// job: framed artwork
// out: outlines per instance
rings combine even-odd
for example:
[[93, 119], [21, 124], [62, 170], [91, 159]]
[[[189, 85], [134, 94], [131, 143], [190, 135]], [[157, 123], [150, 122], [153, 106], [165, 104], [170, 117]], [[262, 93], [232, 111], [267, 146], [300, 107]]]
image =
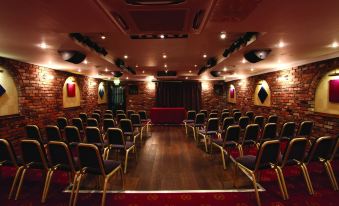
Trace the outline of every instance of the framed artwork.
[[234, 99], [235, 95], [235, 89], [234, 88], [230, 88], [230, 98]]
[[333, 103], [339, 103], [339, 79], [334, 79], [336, 80], [330, 80], [329, 83], [329, 101]]
[[102, 99], [105, 93], [104, 88], [105, 87], [100, 87], [99, 90], [99, 95], [101, 99]]
[[258, 96], [262, 104], [263, 104], [268, 96], [268, 94], [264, 87], [262, 86], [259, 91], [258, 94]]
[[67, 96], [70, 97], [75, 97], [76, 95], [76, 84], [72, 83], [67, 83], [66, 88], [67, 86]]
[[5, 87], [4, 89], [0, 83], [0, 96], [1, 96], [6, 93]]

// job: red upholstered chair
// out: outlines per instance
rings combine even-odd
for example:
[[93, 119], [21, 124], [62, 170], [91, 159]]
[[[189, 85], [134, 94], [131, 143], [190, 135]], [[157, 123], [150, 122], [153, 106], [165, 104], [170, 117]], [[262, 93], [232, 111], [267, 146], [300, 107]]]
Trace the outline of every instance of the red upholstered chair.
[[276, 123], [277, 125], [278, 121], [278, 116], [276, 115], [270, 115], [267, 122], [270, 123]]
[[195, 118], [195, 119], [194, 123], [192, 123], [188, 124], [188, 128], [189, 127], [192, 129], [194, 137], [194, 139], [197, 143], [197, 133], [200, 127], [201, 129], [205, 124], [205, 117], [206, 117], [204, 113], [198, 113]]
[[234, 121], [237, 123], [239, 120], [242, 114], [240, 113], [242, 112], [234, 112], [233, 115]]
[[247, 111], [245, 115], [245, 116], [249, 117], [251, 123], [254, 119], [254, 112], [252, 111]]
[[80, 112], [79, 117], [82, 121], [83, 124], [86, 125], [87, 125], [87, 121], [88, 117], [86, 113], [81, 113]]
[[241, 129], [244, 130], [246, 129], [247, 125], [249, 125], [250, 121], [250, 118], [247, 116], [243, 116], [239, 118], [238, 123]]
[[282, 140], [289, 140], [295, 137], [295, 130], [296, 126], [295, 122], [286, 122], [281, 129], [279, 137]]
[[67, 118], [63, 117], [58, 117], [57, 120], [56, 124], [59, 129], [60, 129], [61, 133], [65, 132], [64, 131], [64, 128], [69, 125], [68, 124]]
[[45, 127], [47, 141], [63, 141], [61, 134], [61, 133], [58, 127], [53, 125], [49, 125]]
[[36, 125], [26, 125], [25, 129], [26, 133], [26, 137], [29, 139], [33, 139], [38, 141], [43, 144], [48, 143], [42, 138], [39, 127]]
[[264, 128], [265, 122], [265, 118], [262, 116], [255, 116], [254, 120], [254, 124], [258, 124], [261, 130]]
[[185, 128], [186, 136], [188, 133], [187, 128], [188, 124], [190, 124], [194, 123], [196, 114], [196, 111], [192, 110], [189, 110], [186, 115], [186, 119], [184, 120], [183, 121]]
[[122, 129], [124, 136], [129, 138], [129, 140], [134, 142], [134, 145], [136, 142], [136, 138], [140, 136], [140, 133], [138, 131], [134, 130], [132, 123], [130, 119], [121, 119], [120, 122], [120, 128]]
[[[199, 130], [198, 131], [198, 138], [199, 136], [199, 135], [203, 137], [203, 139], [205, 147], [205, 151], [208, 152], [208, 145], [210, 141], [210, 140], [213, 136], [217, 136], [219, 129], [219, 119], [217, 118], [209, 118], [207, 123], [206, 127]], [[198, 140], [199, 142], [199, 137]]]
[[149, 132], [149, 128], [152, 124], [151, 119], [149, 119], [145, 110], [142, 110], [138, 112], [140, 116], [140, 118], [142, 122], [142, 123], [146, 124], [146, 131], [148, 135]]
[[140, 133], [140, 140], [142, 144], [143, 135], [143, 132], [145, 128], [146, 126], [147, 128], [147, 125], [142, 123], [140, 117], [140, 115], [135, 113], [134, 113], [132, 114], [131, 114], [130, 118], [133, 128], [135, 128], [138, 130], [136, 131]]

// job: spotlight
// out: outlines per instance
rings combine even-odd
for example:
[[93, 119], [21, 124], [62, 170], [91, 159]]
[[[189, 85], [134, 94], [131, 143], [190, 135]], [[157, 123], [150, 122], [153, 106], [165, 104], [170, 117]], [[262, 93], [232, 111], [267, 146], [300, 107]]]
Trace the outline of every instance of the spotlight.
[[221, 40], [222, 39], [226, 39], [227, 36], [225, 32], [222, 32], [220, 35]]

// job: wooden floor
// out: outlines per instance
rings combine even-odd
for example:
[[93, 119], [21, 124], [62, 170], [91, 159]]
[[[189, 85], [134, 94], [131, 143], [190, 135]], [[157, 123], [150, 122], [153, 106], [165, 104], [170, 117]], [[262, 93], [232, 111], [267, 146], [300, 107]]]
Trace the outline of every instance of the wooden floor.
[[[237, 188], [234, 188], [232, 180], [233, 174], [233, 164], [231, 160], [228, 160], [228, 169], [223, 171], [220, 154], [216, 149], [213, 155], [205, 153], [202, 146], [197, 147], [192, 133], [186, 136], [184, 126], [153, 126], [147, 138], [145, 137], [142, 145], [138, 145], [138, 158], [137, 162], [133, 153], [130, 154], [127, 172], [124, 176], [124, 186], [123, 190], [135, 190], [139, 191], [152, 190], [214, 190], [237, 189], [248, 189], [252, 188], [251, 181], [243, 174], [239, 175], [237, 183]], [[81, 187], [82, 190], [101, 190], [101, 185], [99, 179], [89, 175], [85, 180]], [[121, 183], [118, 175], [111, 179], [109, 189], [112, 190], [121, 190]]]

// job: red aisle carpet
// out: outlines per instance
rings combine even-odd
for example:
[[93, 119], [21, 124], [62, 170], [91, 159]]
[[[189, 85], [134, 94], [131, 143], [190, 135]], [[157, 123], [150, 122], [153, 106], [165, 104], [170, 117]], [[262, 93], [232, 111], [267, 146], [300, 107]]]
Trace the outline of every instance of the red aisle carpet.
[[[310, 176], [316, 193], [312, 196], [308, 195], [304, 182], [297, 168], [291, 168], [283, 171], [286, 177], [286, 182], [290, 196], [289, 201], [283, 201], [280, 195], [274, 172], [268, 171], [263, 173], [261, 185], [267, 190], [260, 193], [263, 205], [278, 206], [289, 205], [324, 206], [333, 206], [338, 205], [339, 199], [339, 192], [334, 192], [331, 188], [329, 180], [321, 165], [312, 164]], [[234, 205], [239, 206], [256, 205], [255, 197], [253, 192], [226, 192], [222, 193], [175, 193], [137, 194], [133, 193], [107, 194], [107, 205], [132, 206], [150, 206], [154, 205], [173, 206], [185, 206], [190, 205], [205, 206]], [[22, 192], [17, 201], [11, 200], [7, 200], [8, 191], [13, 177], [14, 171], [10, 169], [3, 168], [1, 176], [0, 201], [0, 205], [40, 205], [40, 200], [42, 189], [42, 183], [40, 180], [40, 175], [31, 173], [27, 173], [27, 178], [22, 189]], [[67, 185], [67, 176], [61, 173], [54, 176], [49, 195], [46, 205], [68, 205], [69, 193], [63, 193], [62, 191]], [[79, 197], [78, 205], [100, 205], [101, 194], [87, 194], [81, 193]], [[333, 163], [335, 173], [339, 180], [339, 160]]]

